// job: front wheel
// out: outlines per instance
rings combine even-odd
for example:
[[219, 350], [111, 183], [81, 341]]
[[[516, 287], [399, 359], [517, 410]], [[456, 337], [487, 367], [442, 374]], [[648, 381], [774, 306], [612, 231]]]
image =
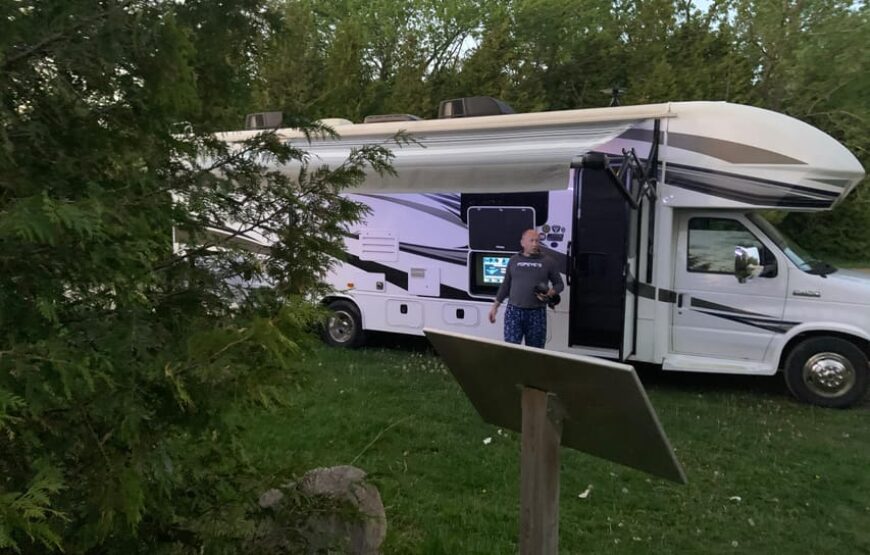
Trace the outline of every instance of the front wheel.
[[786, 383], [795, 397], [802, 401], [831, 408], [845, 408], [861, 401], [866, 393], [870, 379], [870, 370], [866, 353], [855, 344], [843, 338], [827, 336], [809, 338], [802, 342], [791, 352], [786, 361], [784, 371]]
[[354, 348], [360, 346], [365, 338], [360, 314], [357, 308], [352, 302], [344, 300], [337, 300], [329, 303], [328, 307], [331, 312], [325, 323], [323, 336], [326, 343], [335, 347]]

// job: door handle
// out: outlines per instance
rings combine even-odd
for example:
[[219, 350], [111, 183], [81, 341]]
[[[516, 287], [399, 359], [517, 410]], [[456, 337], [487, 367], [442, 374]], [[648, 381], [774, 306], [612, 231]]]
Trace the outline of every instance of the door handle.
[[678, 308], [682, 308], [683, 304], [683, 294], [681, 293], [680, 292], [677, 296], [677, 306]]
[[566, 279], [566, 285], [570, 286], [572, 282], [572, 277], [573, 262], [572, 255], [572, 242], [568, 241], [567, 245], [566, 254], [566, 273], [565, 271]]

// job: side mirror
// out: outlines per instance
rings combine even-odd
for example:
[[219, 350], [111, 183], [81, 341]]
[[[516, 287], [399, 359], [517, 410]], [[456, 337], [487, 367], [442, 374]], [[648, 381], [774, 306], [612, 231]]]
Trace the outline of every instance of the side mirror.
[[744, 283], [748, 280], [759, 276], [762, 272], [764, 268], [760, 262], [760, 253], [758, 247], [743, 247], [737, 246], [734, 251], [735, 255], [734, 274], [737, 279], [740, 283]]

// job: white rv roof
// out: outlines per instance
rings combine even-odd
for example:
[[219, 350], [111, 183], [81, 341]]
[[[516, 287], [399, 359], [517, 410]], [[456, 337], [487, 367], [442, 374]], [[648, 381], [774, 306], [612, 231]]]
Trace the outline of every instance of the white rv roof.
[[[683, 102], [451, 119], [336, 125], [337, 139], [318, 137], [308, 141], [298, 129], [278, 129], [279, 136], [311, 154], [310, 165], [336, 167], [345, 160], [353, 147], [382, 142], [393, 150], [395, 177], [370, 171], [355, 192], [509, 192], [559, 189], [567, 187], [569, 163], [575, 157], [594, 150], [620, 154], [623, 148], [634, 147], [641, 158], [649, 152], [654, 119], [663, 120], [660, 159], [665, 167], [664, 181], [686, 192], [681, 198], [709, 201], [710, 194], [728, 200], [723, 205], [812, 209], [829, 208], [844, 197], [865, 175], [862, 165], [844, 146], [823, 132], [792, 117], [762, 109], [722, 102]], [[234, 143], [255, 135], [258, 131], [240, 131], [219, 135], [223, 139]], [[399, 146], [389, 140], [402, 130], [418, 142]], [[296, 175], [300, 166], [296, 162], [280, 169]]]
[[[512, 130], [533, 127], [568, 126], [634, 121], [671, 117], [675, 114], [671, 109], [672, 103], [655, 104], [514, 114], [491, 116], [359, 124], [339, 125], [334, 128], [343, 139], [376, 137], [387, 138], [401, 131], [407, 132], [416, 136], [433, 133], [472, 133], [478, 131]], [[233, 142], [247, 139], [262, 131], [235, 131], [218, 135], [224, 140]], [[278, 135], [289, 140], [305, 140], [305, 135], [297, 129], [278, 129]], [[335, 118], [325, 122], [347, 121]]]

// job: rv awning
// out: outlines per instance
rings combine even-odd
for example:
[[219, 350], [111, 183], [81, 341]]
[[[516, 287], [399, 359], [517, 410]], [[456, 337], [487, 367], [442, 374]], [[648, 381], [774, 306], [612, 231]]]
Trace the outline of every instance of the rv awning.
[[[385, 144], [395, 155], [392, 164], [398, 175], [379, 175], [369, 169], [364, 180], [353, 192], [507, 192], [560, 189], [567, 187], [569, 164], [573, 158], [593, 150], [617, 137], [628, 129], [650, 119], [674, 117], [667, 104], [536, 113], [445, 120], [433, 120], [336, 126], [339, 139], [314, 139], [309, 143], [300, 133], [290, 130], [280, 130], [281, 137], [310, 154], [310, 169], [324, 166], [337, 167], [345, 161], [353, 148], [368, 144]], [[404, 131], [418, 142], [399, 146], [389, 141], [398, 131]], [[295, 177], [301, 167], [297, 162], [280, 168]], [[226, 140], [241, 140], [249, 133], [226, 134]]]

